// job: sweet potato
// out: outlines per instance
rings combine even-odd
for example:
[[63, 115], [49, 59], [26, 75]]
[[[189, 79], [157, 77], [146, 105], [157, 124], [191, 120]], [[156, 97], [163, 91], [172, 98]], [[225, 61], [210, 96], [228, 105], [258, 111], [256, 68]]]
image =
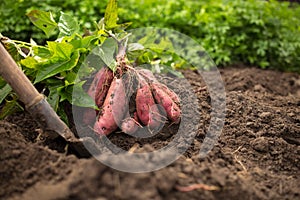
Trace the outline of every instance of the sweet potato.
[[180, 122], [181, 113], [181, 109], [163, 89], [156, 84], [152, 84], [151, 87], [152, 91], [155, 101], [159, 104], [165, 109], [168, 119], [172, 122], [176, 124]]
[[163, 89], [166, 94], [170, 96], [173, 101], [179, 106], [180, 106], [180, 99], [176, 93], [172, 90], [166, 86], [166, 85], [159, 82], [157, 80], [151, 71], [146, 69], [142, 69], [138, 70], [138, 72], [147, 79], [146, 80], [149, 82], [151, 88], [152, 85], [157, 85], [154, 87], [159, 87]]
[[[113, 74], [111, 70], [110, 69], [106, 67], [102, 67], [96, 74], [87, 92], [87, 93], [91, 98], [95, 99], [96, 105], [100, 108], [103, 104], [105, 98], [110, 85], [113, 78]], [[90, 125], [94, 123], [98, 112], [91, 108], [86, 108], [83, 115], [83, 123], [87, 125]]]
[[120, 125], [125, 113], [128, 108], [128, 104], [126, 99], [125, 92], [123, 84], [122, 79], [114, 78], [111, 84], [104, 102], [102, 107], [98, 116], [98, 118], [94, 125], [94, 131], [100, 135], [107, 135], [111, 133], [117, 129], [119, 124]]
[[141, 76], [138, 75], [139, 86], [138, 87], [136, 97], [136, 105], [137, 115], [142, 124], [146, 125], [147, 126], [151, 129], [158, 127], [159, 127], [162, 121], [162, 115], [161, 115], [152, 95], [150, 87], [146, 80]]
[[180, 99], [176, 93], [165, 85], [161, 83], [157, 82], [154, 82], [150, 84], [151, 88], [156, 87], [160, 87], [173, 101], [175, 103], [180, 107]]
[[112, 81], [114, 76], [113, 75], [113, 71], [106, 67], [104, 67], [98, 72], [102, 72], [98, 75], [98, 80], [95, 93], [95, 97], [96, 105], [100, 108], [103, 104], [110, 86], [110, 85]]
[[[103, 75], [104, 71], [104, 66], [102, 69], [97, 72], [87, 92], [88, 95], [93, 99], [95, 99], [95, 95], [96, 93], [99, 80]], [[83, 123], [87, 125], [90, 125], [95, 122], [96, 117], [97, 113], [94, 109], [90, 108], [86, 108], [84, 111], [83, 116]]]
[[180, 100], [176, 93], [165, 85], [157, 81], [153, 74], [150, 70], [144, 69], [137, 70], [141, 75], [147, 79], [151, 88], [155, 101], [161, 105], [165, 110], [169, 119], [173, 122], [175, 123], [179, 123], [181, 114], [180, 104]]

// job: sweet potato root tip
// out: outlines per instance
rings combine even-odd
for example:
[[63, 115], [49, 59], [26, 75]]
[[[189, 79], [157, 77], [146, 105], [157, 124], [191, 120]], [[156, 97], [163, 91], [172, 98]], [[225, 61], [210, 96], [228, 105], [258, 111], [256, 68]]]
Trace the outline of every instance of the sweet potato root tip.
[[129, 117], [125, 119], [124, 119], [122, 124], [121, 129], [124, 133], [131, 134], [135, 133], [141, 125], [133, 118]]

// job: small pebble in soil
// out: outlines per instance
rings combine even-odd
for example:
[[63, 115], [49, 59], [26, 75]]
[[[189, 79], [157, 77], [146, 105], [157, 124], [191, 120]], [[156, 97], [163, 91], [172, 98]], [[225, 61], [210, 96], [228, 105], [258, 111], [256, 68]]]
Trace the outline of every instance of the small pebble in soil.
[[254, 150], [255, 150], [259, 152], [268, 152], [269, 148], [268, 140], [264, 137], [259, 137], [255, 139], [250, 142], [250, 144]]
[[271, 116], [271, 113], [269, 112], [262, 112], [259, 116], [262, 118], [267, 118]]
[[265, 92], [265, 89], [262, 85], [258, 84], [254, 86], [253, 90], [256, 92]]

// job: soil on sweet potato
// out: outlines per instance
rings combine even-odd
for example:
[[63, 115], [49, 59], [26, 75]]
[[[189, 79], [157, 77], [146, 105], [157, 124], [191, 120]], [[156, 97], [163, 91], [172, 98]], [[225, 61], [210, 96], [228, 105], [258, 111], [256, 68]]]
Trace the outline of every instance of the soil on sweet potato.
[[[211, 108], [209, 94], [200, 75], [193, 71], [183, 71], [184, 75], [189, 81], [198, 99], [200, 110], [199, 127], [190, 147], [178, 160], [166, 167], [154, 172], [133, 174], [117, 171], [102, 164], [94, 158], [79, 158], [65, 151], [68, 147], [65, 142], [61, 140], [49, 141], [40, 136], [40, 128], [31, 117], [24, 113], [18, 113], [5, 119], [0, 122], [0, 199], [213, 199], [300, 199], [300, 78], [298, 74], [280, 72], [247, 67], [235, 67], [220, 69], [226, 90], [226, 113], [225, 124], [221, 135], [212, 151], [205, 158], [199, 159], [199, 151], [209, 124]], [[112, 142], [123, 148], [139, 152], [151, 151], [167, 144], [171, 136], [167, 134], [139, 141], [118, 133], [109, 136]]]

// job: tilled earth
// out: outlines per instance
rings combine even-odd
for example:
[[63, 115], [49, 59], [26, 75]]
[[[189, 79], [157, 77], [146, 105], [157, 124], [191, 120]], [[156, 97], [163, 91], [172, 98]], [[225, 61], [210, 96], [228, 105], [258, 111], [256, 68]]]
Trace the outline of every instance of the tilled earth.
[[[199, 158], [199, 151], [206, 135], [209, 126], [211, 109], [209, 93], [200, 75], [193, 71], [183, 71], [184, 75], [189, 81], [198, 100], [199, 112], [198, 126], [190, 126], [189, 130], [194, 136], [191, 144], [185, 153], [170, 165], [154, 172], [142, 173], [128, 173], [118, 171], [104, 165], [94, 158], [80, 158], [70, 152], [65, 142], [59, 139], [52, 141], [45, 139], [40, 135], [40, 128], [28, 114], [20, 113], [8, 117], [0, 122], [0, 199], [139, 199], [273, 199], [300, 199], [300, 78], [298, 74], [280, 72], [247, 67], [233, 66], [220, 70], [226, 89], [226, 114], [225, 123], [222, 133], [211, 152], [204, 158]], [[168, 130], [172, 131], [177, 130], [171, 127], [163, 128], [162, 134], [149, 139], [140, 140], [118, 133], [112, 134], [109, 138], [113, 143], [125, 149], [135, 153], [152, 151], [168, 144], [172, 139], [172, 134], [168, 134]]]

